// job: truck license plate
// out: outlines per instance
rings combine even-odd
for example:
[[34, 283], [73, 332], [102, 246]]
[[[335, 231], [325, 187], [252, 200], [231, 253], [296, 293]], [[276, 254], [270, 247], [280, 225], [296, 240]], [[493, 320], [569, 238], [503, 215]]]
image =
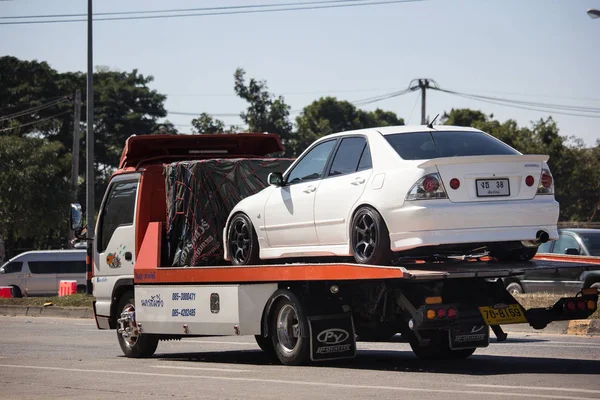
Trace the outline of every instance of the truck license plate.
[[526, 323], [527, 321], [523, 310], [519, 304], [511, 304], [504, 307], [498, 308], [487, 306], [478, 307], [483, 318], [487, 325], [513, 324], [522, 323]]
[[510, 196], [509, 179], [476, 179], [476, 184], [477, 196], [480, 197], [506, 196]]

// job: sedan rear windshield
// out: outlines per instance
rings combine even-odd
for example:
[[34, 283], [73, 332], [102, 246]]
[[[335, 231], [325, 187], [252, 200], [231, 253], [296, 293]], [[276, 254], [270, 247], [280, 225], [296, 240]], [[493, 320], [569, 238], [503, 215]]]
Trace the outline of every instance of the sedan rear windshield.
[[421, 160], [445, 157], [495, 155], [515, 155], [520, 153], [502, 142], [481, 132], [463, 131], [433, 131], [429, 132], [418, 132], [386, 135], [384, 136], [400, 156], [404, 160]]
[[600, 233], [584, 233], [580, 235], [585, 244], [588, 249], [591, 256], [600, 256]]

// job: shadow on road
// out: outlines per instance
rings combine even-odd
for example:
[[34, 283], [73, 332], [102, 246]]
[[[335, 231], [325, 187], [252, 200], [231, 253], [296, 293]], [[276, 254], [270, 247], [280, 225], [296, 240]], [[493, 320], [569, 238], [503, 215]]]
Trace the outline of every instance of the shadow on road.
[[[503, 356], [473, 355], [470, 359], [455, 361], [426, 361], [418, 359], [411, 351], [365, 350], [359, 350], [354, 360], [343, 360], [332, 362], [314, 363], [320, 367], [384, 371], [463, 374], [476, 376], [514, 374], [579, 374], [586, 375], [593, 374], [600, 375], [600, 360], [578, 360], [570, 359]], [[241, 350], [239, 351], [224, 351], [195, 353], [157, 354], [155, 358], [172, 361], [217, 363], [260, 366], [271, 365], [279, 365], [265, 353], [259, 350]]]

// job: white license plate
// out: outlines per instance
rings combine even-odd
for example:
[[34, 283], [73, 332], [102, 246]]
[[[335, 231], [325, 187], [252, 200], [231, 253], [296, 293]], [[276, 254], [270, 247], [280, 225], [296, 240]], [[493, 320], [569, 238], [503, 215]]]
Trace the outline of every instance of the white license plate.
[[510, 196], [509, 179], [476, 179], [477, 197], [503, 196]]

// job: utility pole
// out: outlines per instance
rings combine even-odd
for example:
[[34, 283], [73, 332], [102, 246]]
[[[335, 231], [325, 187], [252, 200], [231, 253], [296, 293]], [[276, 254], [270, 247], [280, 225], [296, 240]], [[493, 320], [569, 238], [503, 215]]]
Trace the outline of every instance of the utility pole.
[[[87, 144], [86, 148], [87, 152], [86, 172], [87, 194], [86, 192], [87, 235], [90, 239], [94, 237], [95, 229], [94, 181], [95, 180], [94, 167], [94, 101], [93, 78], [93, 13], [92, 0], [88, 0], [87, 31]], [[86, 259], [87, 271], [86, 277], [87, 283], [87, 293], [92, 294], [92, 284], [91, 280], [93, 271], [93, 240], [87, 241], [87, 255]]]
[[437, 83], [432, 79], [424, 78], [419, 79], [413, 79], [409, 85], [410, 91], [421, 90], [421, 125], [425, 125], [429, 122], [427, 120], [426, 105], [426, 93], [427, 89], [439, 89]]
[[73, 134], [72, 157], [72, 180], [71, 180], [73, 196], [73, 200], [76, 201], [77, 199], [77, 187], [79, 171], [79, 162], [80, 140], [80, 125], [81, 103], [81, 93], [78, 89], [75, 94], [74, 109], [74, 125]]

